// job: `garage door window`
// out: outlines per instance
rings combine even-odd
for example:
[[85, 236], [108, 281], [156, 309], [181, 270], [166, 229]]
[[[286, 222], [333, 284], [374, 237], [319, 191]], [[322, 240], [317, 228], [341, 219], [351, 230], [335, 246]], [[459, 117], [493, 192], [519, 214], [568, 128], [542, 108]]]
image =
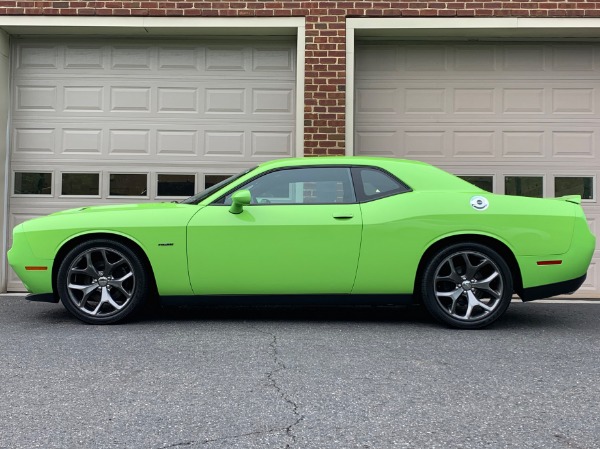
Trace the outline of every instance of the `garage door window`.
[[15, 195], [37, 195], [52, 196], [52, 173], [48, 172], [16, 172], [14, 176], [14, 189], [13, 191]]
[[66, 196], [99, 196], [99, 183], [100, 177], [99, 173], [62, 173], [61, 195]]
[[147, 174], [134, 174], [131, 173], [127, 174], [110, 174], [110, 183], [109, 196], [132, 196], [143, 197], [147, 196]]
[[468, 175], [461, 175], [460, 178], [488, 192], [493, 193], [493, 176]]
[[157, 181], [157, 197], [190, 197], [196, 193], [195, 181], [196, 177], [194, 174], [158, 174]]
[[204, 176], [204, 188], [207, 189], [233, 176], [232, 174], [208, 174]]
[[505, 194], [509, 195], [542, 198], [543, 196], [543, 176], [505, 176]]
[[577, 176], [570, 177], [564, 176], [566, 177], [555, 177], [555, 196], [558, 197], [568, 195], [580, 195], [583, 200], [594, 200], [594, 195], [593, 189], [594, 181], [594, 177], [575, 177]]

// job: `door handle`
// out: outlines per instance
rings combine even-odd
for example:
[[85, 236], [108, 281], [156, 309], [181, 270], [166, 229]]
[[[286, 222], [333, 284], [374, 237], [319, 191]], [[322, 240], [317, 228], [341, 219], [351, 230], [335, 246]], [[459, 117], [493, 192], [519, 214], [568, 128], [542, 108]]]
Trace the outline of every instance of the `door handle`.
[[353, 214], [340, 214], [338, 215], [333, 215], [333, 218], [338, 219], [349, 219], [353, 218]]

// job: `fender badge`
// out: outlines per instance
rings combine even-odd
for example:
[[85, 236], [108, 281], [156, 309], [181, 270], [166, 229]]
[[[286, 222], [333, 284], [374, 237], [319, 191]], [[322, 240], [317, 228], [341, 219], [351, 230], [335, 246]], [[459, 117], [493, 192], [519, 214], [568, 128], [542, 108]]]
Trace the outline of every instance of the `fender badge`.
[[487, 209], [489, 207], [489, 203], [487, 199], [485, 197], [479, 196], [475, 196], [471, 198], [470, 203], [472, 207], [476, 210], [482, 211]]

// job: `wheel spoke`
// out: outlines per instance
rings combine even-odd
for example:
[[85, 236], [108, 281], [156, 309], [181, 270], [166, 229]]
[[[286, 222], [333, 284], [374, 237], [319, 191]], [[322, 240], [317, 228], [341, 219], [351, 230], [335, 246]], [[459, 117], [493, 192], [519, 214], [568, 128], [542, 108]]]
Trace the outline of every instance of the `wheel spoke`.
[[109, 262], [107, 254], [107, 252], [104, 248], [101, 252], [104, 262], [105, 267], [103, 273], [106, 277], [107, 276], [111, 275], [114, 269], [122, 264], [126, 262], [126, 260], [125, 259], [121, 257], [120, 259], [113, 263]]
[[467, 309], [463, 318], [468, 320], [472, 318], [472, 314], [476, 307], [480, 307], [486, 311], [485, 315], [492, 311], [493, 309], [478, 300], [472, 291], [468, 290], [467, 293], [468, 302]]
[[465, 314], [462, 318], [466, 319], [467, 320], [471, 319], [471, 316], [474, 308], [473, 304], [469, 301]]
[[468, 291], [467, 294], [468, 299], [469, 303], [469, 307], [473, 307], [478, 306], [482, 308], [488, 312], [492, 311], [494, 307], [491, 307], [485, 304], [478, 299], [472, 291]]
[[72, 284], [68, 284], [68, 288], [81, 291], [83, 295], [78, 305], [79, 308], [83, 309], [87, 303], [88, 298], [90, 297], [91, 293], [97, 289], [97, 284], [83, 285], [79, 285], [70, 283]]
[[461, 282], [461, 277], [458, 273], [451, 257], [447, 262], [448, 266], [450, 270], [450, 274], [445, 276], [439, 276], [437, 277], [437, 281], [444, 281], [451, 282], [455, 284], [457, 284]]
[[86, 309], [82, 309], [83, 311], [92, 315], [95, 316], [97, 315], [100, 309], [104, 303], [103, 301], [99, 301], [96, 307], [93, 311], [90, 311]]
[[491, 282], [497, 278], [500, 274], [496, 271], [485, 279], [478, 281], [473, 283], [472, 286], [476, 288], [489, 293], [496, 299], [500, 299], [500, 292], [493, 289], [490, 285]]
[[451, 271], [451, 273], [449, 277], [452, 281], [456, 283], [460, 282], [461, 278], [457, 271], [456, 267], [452, 258], [451, 257], [448, 261]]
[[[85, 254], [86, 266], [84, 269], [76, 268], [76, 264], [70, 271], [75, 274], [84, 274], [94, 278], [96, 278], [100, 275], [96, 268], [93, 264], [91, 256], [91, 251]], [[78, 259], [78, 261], [82, 259]]]
[[451, 303], [450, 307], [448, 311], [450, 314], [451, 315], [456, 315], [456, 311], [457, 301], [458, 297], [457, 299], [453, 299]]
[[467, 253], [463, 253], [463, 258], [465, 261], [465, 277], [468, 279], [473, 279], [478, 270], [482, 268], [488, 261], [487, 259], [483, 258], [479, 263], [474, 265], [469, 258]]
[[437, 297], [448, 297], [451, 301], [449, 307], [447, 307], [448, 311], [451, 315], [456, 313], [455, 312], [458, 298], [463, 294], [463, 288], [457, 288], [453, 290], [445, 292], [446, 291], [436, 291], [435, 293]]
[[121, 308], [125, 305], [120, 305], [115, 302], [107, 288], [108, 287], [102, 287], [101, 298], [101, 302], [104, 303], [109, 303], [114, 309], [118, 310], [123, 309]]
[[133, 277], [133, 273], [132, 272], [128, 272], [127, 274], [122, 277], [118, 279], [112, 279], [108, 281], [108, 285], [112, 287], [116, 288], [124, 294], [127, 298], [128, 300], [131, 295], [131, 293], [126, 290], [123, 286], [123, 282], [127, 280], [128, 279]]
[[463, 289], [461, 288], [457, 288], [454, 290], [446, 292], [438, 291], [435, 292], [436, 296], [444, 297], [448, 297], [452, 299], [454, 301], [463, 293]]

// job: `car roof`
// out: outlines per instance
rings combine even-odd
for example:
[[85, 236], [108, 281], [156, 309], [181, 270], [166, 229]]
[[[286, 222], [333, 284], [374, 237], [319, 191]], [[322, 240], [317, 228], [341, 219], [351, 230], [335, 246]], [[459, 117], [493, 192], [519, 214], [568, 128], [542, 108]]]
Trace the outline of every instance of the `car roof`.
[[385, 166], [391, 164], [418, 165], [430, 165], [420, 161], [383, 157], [357, 156], [320, 156], [318, 157], [307, 157], [278, 159], [260, 164], [261, 168], [275, 168], [291, 166], [326, 165], [366, 165]]

